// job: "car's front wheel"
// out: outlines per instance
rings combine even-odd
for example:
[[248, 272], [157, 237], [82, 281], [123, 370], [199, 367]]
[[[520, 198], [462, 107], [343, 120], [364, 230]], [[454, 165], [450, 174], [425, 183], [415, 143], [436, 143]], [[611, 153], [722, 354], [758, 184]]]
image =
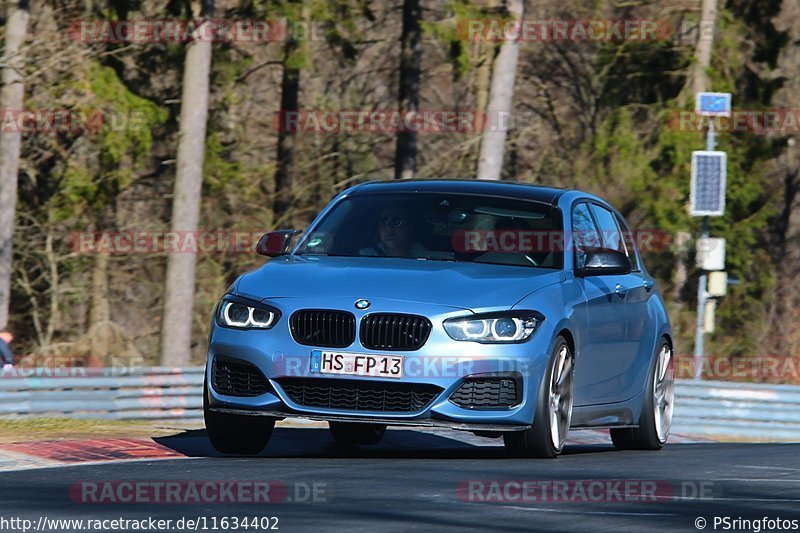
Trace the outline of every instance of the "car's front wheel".
[[573, 383], [574, 355], [566, 339], [559, 335], [556, 339], [551, 357], [541, 385], [532, 427], [524, 431], [504, 433], [504, 441], [507, 451], [516, 456], [548, 458], [555, 458], [563, 451], [571, 419], [573, 400]]
[[674, 363], [672, 355], [672, 349], [666, 339], [662, 339], [657, 349], [657, 354], [651, 366], [645, 399], [637, 428], [615, 429], [610, 430], [611, 437], [615, 448], [623, 450], [658, 450], [664, 446], [668, 438], [672, 419], [674, 398]]
[[330, 421], [329, 426], [331, 434], [336, 442], [340, 444], [351, 445], [366, 445], [377, 444], [382, 438], [386, 430], [386, 425], [367, 423], [351, 423]]
[[246, 455], [255, 455], [262, 451], [266, 446], [273, 432], [275, 421], [273, 417], [249, 416], [215, 412], [211, 410], [209, 405], [207, 383], [204, 383], [203, 400], [204, 418], [207, 434], [212, 445], [217, 451], [224, 453]]

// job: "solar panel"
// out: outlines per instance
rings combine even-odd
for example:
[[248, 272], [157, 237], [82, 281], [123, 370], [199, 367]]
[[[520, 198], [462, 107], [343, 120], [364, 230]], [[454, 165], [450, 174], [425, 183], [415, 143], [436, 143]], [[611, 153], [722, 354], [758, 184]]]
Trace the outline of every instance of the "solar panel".
[[727, 156], [725, 152], [719, 151], [694, 151], [692, 155], [692, 172], [690, 202], [690, 215], [695, 216], [722, 216], [725, 206], [726, 171], [727, 163]]
[[696, 96], [696, 106], [695, 110], [697, 114], [704, 116], [716, 116], [729, 117], [731, 110], [731, 93], [705, 92], [699, 92]]

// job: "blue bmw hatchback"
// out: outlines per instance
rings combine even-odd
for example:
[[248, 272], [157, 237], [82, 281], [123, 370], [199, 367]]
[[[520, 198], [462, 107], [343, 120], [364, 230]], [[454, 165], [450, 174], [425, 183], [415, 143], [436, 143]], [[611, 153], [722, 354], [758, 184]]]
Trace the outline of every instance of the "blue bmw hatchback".
[[509, 453], [520, 456], [555, 457], [563, 450], [569, 429], [608, 428], [616, 447], [659, 450], [667, 441], [673, 412], [674, 377], [672, 333], [663, 301], [640, 256], [632, 233], [620, 213], [600, 198], [586, 193], [519, 184], [473, 180], [401, 180], [360, 184], [338, 195], [305, 231], [281, 231], [264, 234], [256, 251], [272, 258], [259, 269], [240, 276], [216, 306], [210, 337], [204, 396], [205, 425], [214, 448], [225, 453], [254, 454], [265, 448], [277, 420], [293, 416], [328, 421], [334, 440], [347, 445], [377, 444], [388, 426], [432, 426], [471, 431], [480, 436], [503, 439]]

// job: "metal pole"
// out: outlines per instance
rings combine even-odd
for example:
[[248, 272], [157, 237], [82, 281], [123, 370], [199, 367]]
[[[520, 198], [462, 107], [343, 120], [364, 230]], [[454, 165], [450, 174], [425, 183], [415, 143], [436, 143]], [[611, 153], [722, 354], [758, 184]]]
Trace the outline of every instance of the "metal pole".
[[[707, 298], [707, 273], [703, 271], [698, 281], [697, 304], [697, 317], [694, 352], [695, 368], [694, 378], [698, 380], [702, 379], [702, 366], [704, 358], [704, 331], [705, 309]], [[703, 217], [701, 238], [707, 238], [709, 234], [708, 225], [708, 217]]]
[[711, 151], [715, 150], [715, 139], [716, 135], [714, 127], [714, 118], [713, 116], [709, 123], [709, 128], [707, 132], [707, 139], [706, 150]]
[[[697, 304], [697, 317], [694, 354], [695, 368], [694, 378], [698, 380], [702, 379], [702, 368], [704, 357], [704, 333], [705, 311], [707, 296], [707, 273], [703, 271], [698, 281]], [[713, 119], [709, 121], [709, 128], [707, 132], [706, 147], [707, 152], [715, 150], [715, 133]], [[703, 217], [701, 236], [704, 239], [709, 237], [709, 221], [708, 217]]]

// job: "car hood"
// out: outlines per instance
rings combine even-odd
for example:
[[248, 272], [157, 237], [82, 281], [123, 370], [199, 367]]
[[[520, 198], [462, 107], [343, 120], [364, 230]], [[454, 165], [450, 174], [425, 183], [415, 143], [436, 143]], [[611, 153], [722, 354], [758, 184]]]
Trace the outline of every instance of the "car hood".
[[530, 293], [562, 280], [562, 272], [558, 270], [484, 264], [390, 258], [356, 257], [321, 257], [283, 256], [271, 260], [259, 269], [243, 275], [234, 287], [237, 294], [255, 299], [329, 297], [378, 298], [427, 303], [466, 309], [510, 308]]

